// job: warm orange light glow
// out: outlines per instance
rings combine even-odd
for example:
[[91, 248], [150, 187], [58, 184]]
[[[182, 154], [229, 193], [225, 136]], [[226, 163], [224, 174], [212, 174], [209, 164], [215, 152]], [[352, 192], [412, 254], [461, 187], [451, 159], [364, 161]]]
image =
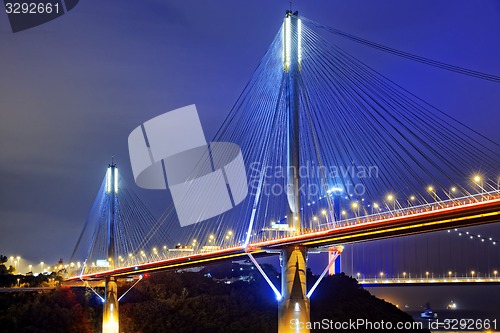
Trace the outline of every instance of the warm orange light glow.
[[103, 333], [119, 333], [119, 326], [118, 322], [115, 317], [108, 316], [108, 318], [104, 318], [103, 321]]

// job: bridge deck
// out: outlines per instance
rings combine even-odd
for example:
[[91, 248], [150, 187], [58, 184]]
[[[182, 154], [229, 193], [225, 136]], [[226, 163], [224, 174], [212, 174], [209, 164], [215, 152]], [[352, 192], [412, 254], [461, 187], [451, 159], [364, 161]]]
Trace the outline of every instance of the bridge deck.
[[310, 247], [320, 247], [338, 244], [346, 244], [369, 240], [374, 240], [463, 227], [496, 222], [500, 221], [500, 196], [490, 196], [486, 201], [478, 201], [472, 200], [468, 203], [458, 202], [451, 202], [445, 205], [439, 204], [438, 209], [424, 209], [420, 211], [411, 208], [395, 212], [393, 216], [385, 218], [382, 216], [379, 220], [371, 219], [348, 220], [343, 225], [324, 230], [303, 230], [300, 235], [273, 239], [267, 239], [251, 243], [247, 249], [242, 246], [233, 247], [205, 253], [196, 253], [137, 265], [122, 267], [111, 270], [72, 276], [66, 280], [71, 281], [82, 279], [102, 279], [107, 276], [131, 276], [153, 271], [186, 268], [203, 265], [209, 262], [216, 261], [234, 259], [245, 255], [249, 252], [255, 255], [266, 255], [268, 250], [278, 249], [284, 246], [301, 244]]

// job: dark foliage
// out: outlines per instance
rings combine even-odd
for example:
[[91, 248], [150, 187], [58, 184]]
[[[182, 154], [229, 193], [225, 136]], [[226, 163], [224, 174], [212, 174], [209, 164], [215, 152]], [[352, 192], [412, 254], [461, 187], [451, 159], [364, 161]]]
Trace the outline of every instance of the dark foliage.
[[93, 332], [89, 313], [81, 303], [81, 297], [77, 297], [74, 291], [68, 288], [61, 288], [49, 293], [26, 292], [12, 293], [0, 293], [0, 333], [49, 333], [89, 333]]
[[[142, 281], [120, 302], [120, 331], [126, 333], [150, 333], [165, 332], [188, 333], [269, 333], [277, 331], [277, 305], [273, 294], [264, 280], [257, 274], [252, 282], [237, 281], [229, 284], [206, 277], [203, 273], [207, 274], [207, 269], [202, 273], [185, 272], [181, 273], [168, 272], [153, 274]], [[70, 332], [101, 332], [102, 304], [98, 297], [88, 290], [61, 288], [49, 293], [22, 293], [0, 294], [0, 333], [33, 332], [47, 333]], [[326, 278], [314, 294], [311, 304], [312, 314], [311, 321], [320, 321], [325, 318], [334, 321], [342, 321], [361, 318], [374, 321], [412, 321], [411, 317], [390, 304], [371, 295], [357, 284], [356, 280], [342, 275]], [[225, 273], [216, 267], [212, 273], [219, 278], [226, 276], [234, 278], [237, 274]], [[118, 292], [122, 294], [129, 285], [121, 285]], [[232, 266], [226, 266], [231, 273]], [[270, 274], [278, 274], [269, 269]], [[310, 276], [310, 282], [314, 282], [314, 278]], [[274, 276], [277, 286], [279, 280]]]
[[[356, 280], [341, 273], [331, 277], [325, 278], [317, 288], [311, 300], [311, 322], [320, 321], [325, 318], [333, 320], [337, 322], [349, 322], [349, 320], [364, 320], [372, 322], [391, 322], [395, 328], [397, 323], [406, 322], [413, 322], [412, 316], [400, 310], [394, 305], [377, 298], [364, 289], [358, 284]], [[341, 332], [361, 332], [358, 330], [344, 330]], [[417, 331], [405, 330], [401, 332], [424, 332], [421, 330]]]

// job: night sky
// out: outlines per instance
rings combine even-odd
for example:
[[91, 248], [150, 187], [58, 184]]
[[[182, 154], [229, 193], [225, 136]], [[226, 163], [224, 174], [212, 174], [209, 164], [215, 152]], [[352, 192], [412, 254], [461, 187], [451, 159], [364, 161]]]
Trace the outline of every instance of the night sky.
[[[190, 104], [196, 103], [207, 139], [213, 136], [250, 77], [280, 26], [290, 1], [255, 0], [251, 1], [175, 1], [163, 0], [119, 1], [82, 0], [72, 11], [56, 20], [23, 32], [12, 34], [5, 13], [0, 14], [0, 254], [24, 257], [24, 263], [54, 262], [60, 258], [69, 259], [112, 155], [129, 183], [157, 216], [166, 208], [166, 193], [141, 190], [133, 185], [127, 146], [128, 135], [139, 124], [162, 113]], [[440, 61], [500, 76], [500, 2], [496, 0], [461, 0], [361, 1], [308, 0], [294, 2], [293, 9], [313, 20], [375, 42]], [[333, 41], [350, 53], [420, 97], [495, 141], [500, 143], [500, 85], [412, 62], [332, 35]], [[488, 229], [500, 236], [499, 227]]]

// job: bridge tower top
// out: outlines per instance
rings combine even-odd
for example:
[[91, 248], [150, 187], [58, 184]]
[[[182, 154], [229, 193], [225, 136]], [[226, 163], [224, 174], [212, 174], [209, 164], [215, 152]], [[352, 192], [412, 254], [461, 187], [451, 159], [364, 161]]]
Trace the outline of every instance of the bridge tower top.
[[300, 19], [289, 11], [287, 11], [284, 21], [283, 40], [283, 63], [285, 74], [287, 89], [286, 105], [287, 121], [287, 183], [287, 198], [288, 204], [287, 223], [292, 234], [296, 234], [300, 232], [301, 225], [300, 216], [300, 190], [301, 186], [300, 173], [300, 142], [299, 138], [300, 124], [300, 96], [299, 80], [301, 57], [301, 23]]
[[302, 58], [302, 24], [297, 11], [293, 13], [291, 11], [287, 11], [284, 20], [283, 45], [283, 58], [284, 70], [287, 72], [292, 72], [300, 69]]
[[106, 193], [109, 197], [109, 207], [107, 229], [107, 260], [111, 268], [115, 268], [116, 258], [115, 249], [116, 247], [115, 242], [116, 224], [117, 204], [117, 200], [116, 195], [118, 192], [118, 169], [114, 161], [114, 157], [112, 157], [112, 161], [108, 166], [106, 177]]

